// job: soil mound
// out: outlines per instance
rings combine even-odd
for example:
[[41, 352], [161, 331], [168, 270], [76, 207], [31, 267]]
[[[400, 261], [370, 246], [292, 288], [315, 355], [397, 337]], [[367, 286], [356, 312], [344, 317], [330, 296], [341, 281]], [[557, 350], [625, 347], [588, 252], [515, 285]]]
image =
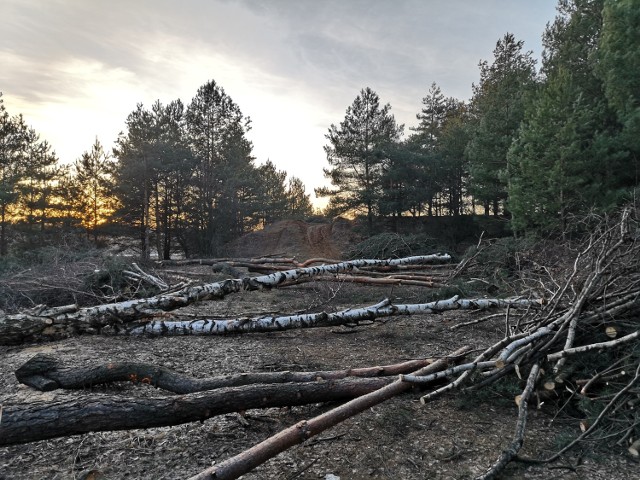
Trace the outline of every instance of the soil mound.
[[330, 223], [322, 224], [309, 223], [302, 221], [289, 220], [277, 222], [260, 231], [252, 232], [243, 236], [231, 245], [230, 255], [237, 257], [255, 257], [271, 255], [294, 257], [300, 260], [315, 257], [335, 258], [340, 259], [345, 251], [353, 244], [359, 241], [360, 237], [354, 231], [354, 224], [349, 220], [338, 218]]

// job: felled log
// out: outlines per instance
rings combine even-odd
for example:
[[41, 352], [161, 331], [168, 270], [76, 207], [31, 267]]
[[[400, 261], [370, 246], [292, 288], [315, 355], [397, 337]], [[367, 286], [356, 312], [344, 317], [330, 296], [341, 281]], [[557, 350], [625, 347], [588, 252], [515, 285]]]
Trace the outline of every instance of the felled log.
[[[406, 391], [411, 389], [411, 384], [398, 380], [385, 387], [354, 399], [315, 418], [302, 421], [286, 429], [243, 452], [231, 458], [209, 468], [190, 478], [189, 480], [228, 480], [235, 479], [252, 470], [269, 459], [295, 445], [299, 444], [329, 428], [363, 411]], [[414, 375], [427, 375], [446, 368], [449, 363], [461, 358], [469, 351], [469, 347], [463, 347], [426, 367], [414, 372]]]
[[386, 299], [372, 306], [361, 308], [354, 308], [332, 313], [325, 312], [284, 316], [268, 316], [264, 317], [222, 320], [218, 319], [205, 319], [178, 321], [158, 320], [134, 323], [123, 326], [115, 324], [108, 332], [105, 328], [102, 333], [112, 333], [132, 335], [148, 334], [153, 335], [217, 335], [235, 333], [250, 333], [276, 331], [298, 328], [326, 327], [353, 324], [363, 321], [370, 321], [383, 317], [420, 314], [436, 314], [444, 311], [461, 309], [472, 310], [509, 307], [514, 308], [529, 308], [541, 305], [540, 300], [514, 299], [460, 299], [455, 296], [449, 299], [421, 304], [392, 304]]
[[178, 291], [143, 299], [137, 299], [85, 308], [79, 308], [75, 305], [52, 308], [43, 308], [13, 315], [0, 314], [0, 345], [4, 345], [20, 343], [30, 337], [42, 335], [52, 336], [80, 332], [98, 333], [106, 325], [129, 322], [143, 318], [148, 318], [160, 312], [173, 310], [202, 300], [223, 298], [227, 295], [241, 291], [277, 287], [285, 283], [320, 275], [349, 272], [355, 267], [370, 265], [397, 265], [446, 261], [450, 259], [449, 255], [435, 254], [433, 255], [409, 257], [401, 259], [379, 260], [357, 260], [330, 265], [295, 269], [262, 276], [228, 280], [197, 286], [190, 286]]
[[297, 383], [263, 384], [224, 388], [202, 392], [162, 398], [141, 398], [113, 396], [94, 398], [78, 398], [77, 400], [34, 404], [4, 405], [0, 425], [0, 446], [5, 446], [97, 431], [107, 431], [170, 426], [196, 421], [203, 421], [214, 416], [251, 409], [292, 406], [331, 401], [342, 401], [363, 395], [379, 389], [394, 381], [391, 377], [353, 378]]
[[37, 354], [16, 370], [15, 375], [20, 382], [41, 391], [50, 391], [61, 388], [66, 389], [76, 389], [87, 388], [95, 385], [123, 381], [146, 384], [175, 393], [182, 394], [232, 387], [260, 384], [303, 382], [311, 382], [323, 380], [335, 380], [350, 377], [381, 377], [406, 373], [433, 363], [433, 359], [418, 359], [390, 365], [328, 371], [304, 372], [251, 372], [200, 379], [185, 375], [157, 365], [133, 362], [115, 362], [92, 366], [66, 366], [51, 355]]
[[[423, 280], [412, 280], [392, 278], [377, 278], [361, 276], [345, 275], [339, 275], [335, 276], [322, 276], [314, 277], [313, 281], [337, 282], [366, 284], [371, 285], [404, 285], [421, 286], [431, 288], [437, 288], [442, 287], [445, 285], [438, 282]], [[295, 282], [281, 284], [283, 286], [295, 285], [299, 283]]]

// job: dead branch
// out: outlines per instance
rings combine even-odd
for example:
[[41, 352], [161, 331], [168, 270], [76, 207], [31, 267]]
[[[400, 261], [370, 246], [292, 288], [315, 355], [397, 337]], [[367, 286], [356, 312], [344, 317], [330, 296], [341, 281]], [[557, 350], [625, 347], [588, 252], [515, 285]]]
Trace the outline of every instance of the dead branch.
[[477, 480], [492, 480], [502, 472], [506, 466], [517, 454], [524, 442], [524, 437], [526, 428], [527, 412], [527, 407], [528, 401], [533, 391], [538, 377], [539, 370], [539, 366], [537, 363], [532, 366], [527, 382], [526, 386], [521, 396], [519, 404], [519, 410], [514, 439], [508, 448], [503, 451], [499, 458], [490, 468], [487, 472], [477, 478]]

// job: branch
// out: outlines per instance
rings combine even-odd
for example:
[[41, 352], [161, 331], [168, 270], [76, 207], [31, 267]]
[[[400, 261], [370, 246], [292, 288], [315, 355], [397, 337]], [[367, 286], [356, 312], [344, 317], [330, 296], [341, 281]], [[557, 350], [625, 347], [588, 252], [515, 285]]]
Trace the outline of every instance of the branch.
[[9, 405], [3, 405], [2, 420], [0, 424], [0, 446], [24, 443], [97, 431], [107, 431], [168, 426], [203, 420], [223, 414], [258, 408], [282, 407], [351, 399], [379, 389], [393, 381], [390, 377], [377, 378], [353, 378], [296, 383], [263, 384], [224, 388], [197, 393], [159, 398], [149, 398], [109, 396], [102, 396], [98, 399], [82, 397], [75, 400], [49, 403]]
[[573, 355], [586, 352], [597, 349], [601, 349], [612, 348], [638, 338], [640, 335], [640, 330], [633, 333], [614, 340], [586, 345], [563, 350], [558, 352], [547, 355], [547, 360], [554, 361]]
[[526, 427], [527, 415], [527, 408], [528, 400], [533, 390], [538, 377], [539, 370], [539, 366], [537, 363], [533, 365], [528, 378], [526, 386], [520, 398], [518, 418], [514, 438], [509, 447], [503, 451], [498, 460], [491, 466], [487, 472], [477, 478], [477, 480], [491, 480], [495, 478], [517, 454], [524, 442], [524, 436]]

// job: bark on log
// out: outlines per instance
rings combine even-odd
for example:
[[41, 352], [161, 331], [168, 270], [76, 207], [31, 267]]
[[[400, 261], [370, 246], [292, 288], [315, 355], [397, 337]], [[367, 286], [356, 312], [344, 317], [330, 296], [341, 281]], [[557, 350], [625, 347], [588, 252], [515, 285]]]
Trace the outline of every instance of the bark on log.
[[[247, 450], [219, 464], [209, 468], [190, 478], [189, 480], [228, 480], [235, 479], [252, 470], [269, 459], [295, 445], [303, 442], [313, 436], [361, 412], [410, 389], [412, 384], [398, 380], [378, 390], [354, 399], [313, 419], [300, 422], [290, 427]], [[426, 367], [414, 372], [414, 375], [427, 375], [446, 368], [450, 362], [460, 358], [468, 351], [469, 347], [462, 347], [448, 356]]]
[[116, 323], [125, 323], [152, 316], [159, 312], [173, 310], [200, 301], [210, 299], [220, 299], [229, 294], [242, 291], [277, 287], [284, 283], [315, 276], [348, 272], [357, 267], [372, 265], [397, 265], [449, 261], [450, 255], [435, 254], [387, 260], [357, 260], [330, 265], [295, 269], [262, 276], [227, 280], [199, 286], [191, 286], [178, 291], [143, 299], [139, 299], [85, 308], [78, 308], [74, 305], [54, 308], [48, 308], [12, 315], [0, 314], [0, 345], [6, 345], [20, 343], [33, 336], [78, 333], [98, 333], [104, 326]]
[[224, 388], [211, 391], [161, 398], [129, 398], [117, 397], [81, 398], [77, 400], [42, 404], [3, 405], [2, 420], [0, 424], [0, 446], [24, 443], [96, 431], [107, 431], [170, 426], [196, 421], [203, 421], [217, 415], [259, 408], [282, 407], [351, 399], [378, 390], [395, 380], [389, 377], [374, 378], [353, 378], [311, 382], [258, 385]]
[[64, 365], [51, 355], [37, 354], [15, 371], [18, 381], [41, 391], [51, 391], [59, 388], [68, 389], [76, 389], [87, 388], [93, 385], [123, 381], [146, 384], [175, 393], [182, 394], [232, 387], [260, 384], [311, 382], [323, 380], [335, 380], [350, 377], [382, 377], [406, 373], [433, 363], [434, 359], [418, 359], [390, 365], [328, 371], [304, 372], [251, 372], [200, 379], [188, 376], [156, 365], [131, 362], [121, 362], [85, 367]]
[[276, 331], [298, 328], [327, 327], [369, 321], [384, 317], [404, 315], [427, 314], [436, 314], [444, 311], [462, 309], [468, 310], [485, 309], [498, 307], [529, 308], [541, 305], [539, 300], [513, 299], [460, 299], [455, 296], [449, 299], [422, 304], [405, 304], [393, 305], [386, 299], [379, 303], [369, 307], [349, 309], [333, 313], [326, 312], [276, 317], [270, 316], [256, 318], [222, 320], [218, 319], [206, 319], [179, 321], [171, 321], [159, 320], [122, 326], [115, 324], [108, 330], [103, 328], [103, 333], [114, 333], [132, 335], [148, 334], [153, 335], [217, 335], [235, 333], [248, 333]]

